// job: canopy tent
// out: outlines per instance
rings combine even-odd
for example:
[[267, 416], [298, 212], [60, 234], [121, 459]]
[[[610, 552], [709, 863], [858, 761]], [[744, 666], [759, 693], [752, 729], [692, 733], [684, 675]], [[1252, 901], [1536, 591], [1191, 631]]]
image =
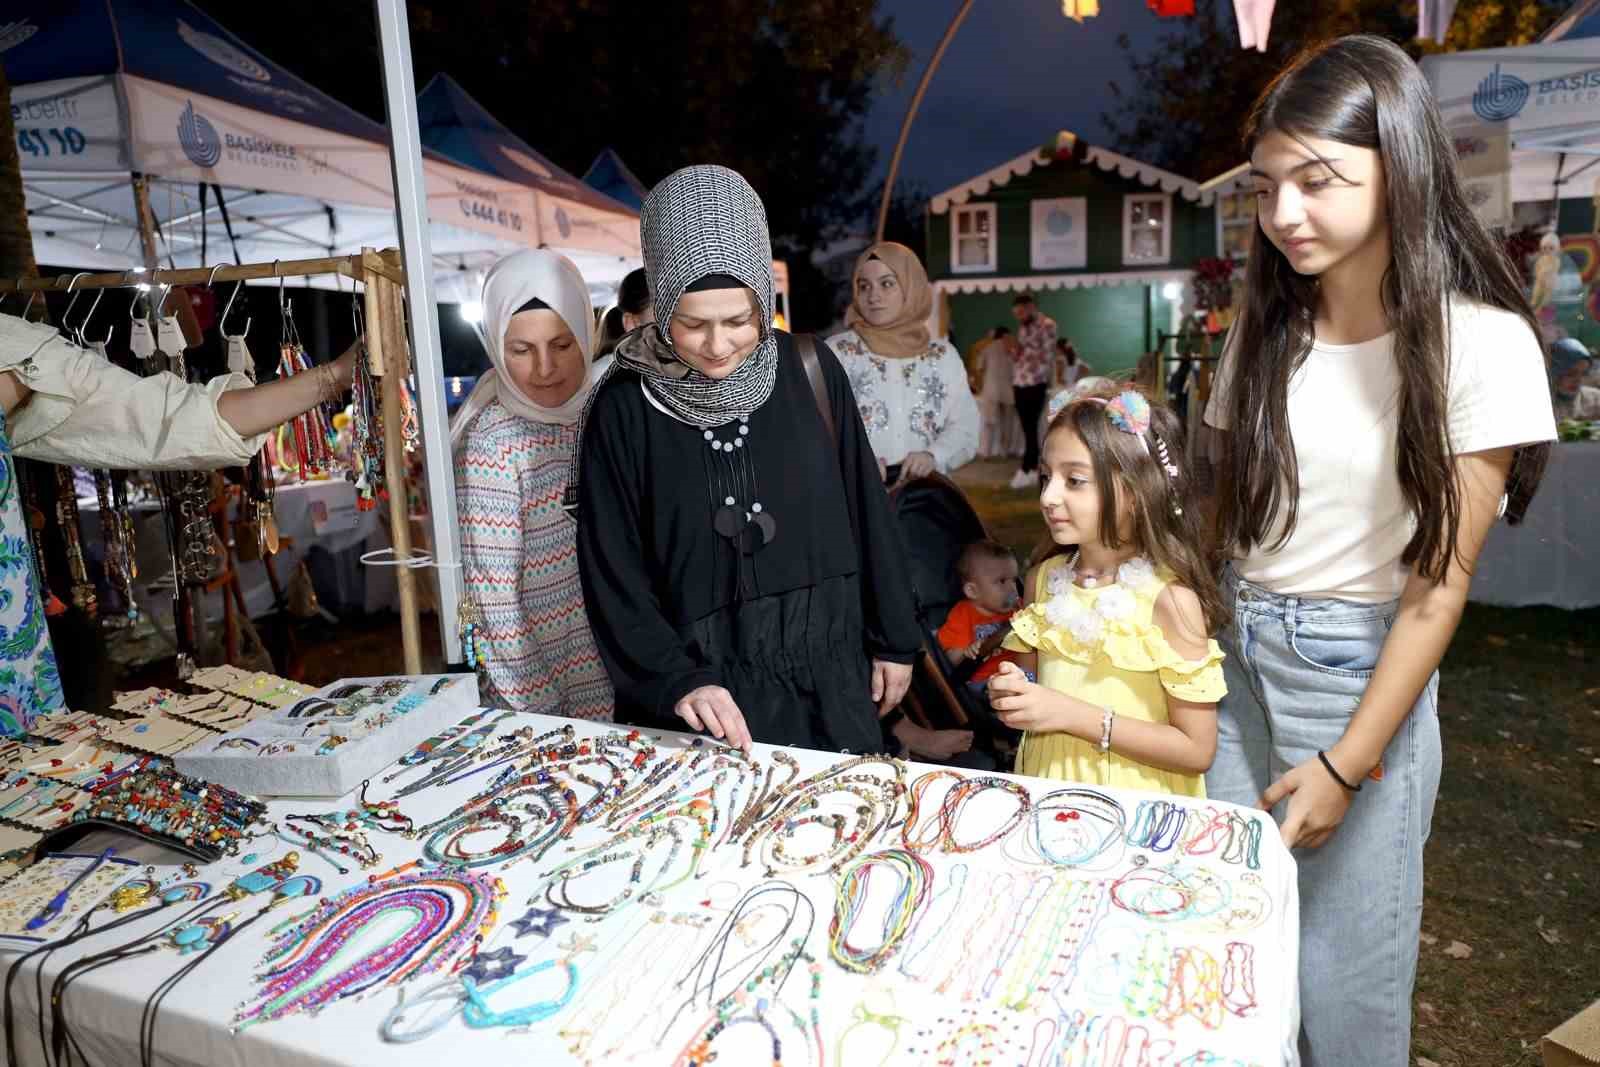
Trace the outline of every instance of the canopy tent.
[[[222, 258], [259, 261], [345, 253], [397, 243], [387, 130], [278, 66], [184, 0], [13, 0], [0, 36], [0, 57], [13, 84], [13, 107], [36, 257], [42, 262], [111, 270], [144, 266], [139, 185], [145, 185], [156, 256], [183, 268]], [[461, 268], [479, 268], [518, 248], [536, 246], [560, 229], [532, 186], [473, 171], [432, 154], [423, 163], [433, 257], [456, 271], [441, 272], [442, 300]]]
[[476, 172], [516, 184], [533, 191], [536, 243], [562, 252], [577, 264], [600, 302], [608, 302], [625, 274], [642, 263], [637, 210], [602, 194], [543, 156], [498, 120], [447, 74], [436, 74], [418, 96], [418, 118], [424, 147]]
[[[1527, 46], [1430, 55], [1421, 62], [1463, 158], [1463, 174], [1481, 210], [1496, 196], [1516, 203], [1600, 196], [1600, 36], [1575, 36], [1570, 32], [1563, 37]], [[1585, 19], [1575, 28], [1583, 32], [1591, 20]], [[1497, 221], [1490, 211], [1485, 221]], [[1509, 202], [1501, 213], [1509, 215]]]
[[591, 187], [637, 211], [641, 209], [649, 189], [631, 170], [613, 148], [607, 147], [597, 156], [583, 176], [583, 181]]

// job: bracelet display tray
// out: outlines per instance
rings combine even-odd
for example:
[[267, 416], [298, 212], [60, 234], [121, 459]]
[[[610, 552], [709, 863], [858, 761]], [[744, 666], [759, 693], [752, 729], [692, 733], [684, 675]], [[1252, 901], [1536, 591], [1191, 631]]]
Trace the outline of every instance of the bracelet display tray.
[[179, 770], [254, 796], [336, 797], [347, 793], [422, 742], [479, 708], [479, 691], [475, 674], [456, 674], [378, 677], [343, 679], [232, 732], [206, 739], [173, 759]]

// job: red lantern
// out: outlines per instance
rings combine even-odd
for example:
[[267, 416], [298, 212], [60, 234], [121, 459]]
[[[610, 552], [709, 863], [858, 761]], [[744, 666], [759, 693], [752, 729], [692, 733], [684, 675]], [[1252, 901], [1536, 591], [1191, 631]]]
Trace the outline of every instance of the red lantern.
[[1147, 0], [1149, 8], [1159, 17], [1165, 18], [1195, 15], [1195, 0]]

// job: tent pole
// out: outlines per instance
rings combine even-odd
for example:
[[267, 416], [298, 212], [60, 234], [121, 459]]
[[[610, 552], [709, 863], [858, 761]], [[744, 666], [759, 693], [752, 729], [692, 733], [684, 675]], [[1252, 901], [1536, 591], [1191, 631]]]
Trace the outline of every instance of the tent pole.
[[154, 271], [160, 264], [155, 242], [153, 217], [149, 197], [148, 180], [144, 175], [136, 174], [132, 179], [138, 227], [146, 270]]
[[463, 662], [457, 619], [462, 592], [453, 467], [446, 414], [441, 346], [435, 296], [427, 204], [406, 7], [402, 0], [374, 0], [379, 29], [398, 229], [405, 266], [405, 285], [421, 435], [424, 449], [427, 495], [438, 584], [441, 643], [446, 665]]

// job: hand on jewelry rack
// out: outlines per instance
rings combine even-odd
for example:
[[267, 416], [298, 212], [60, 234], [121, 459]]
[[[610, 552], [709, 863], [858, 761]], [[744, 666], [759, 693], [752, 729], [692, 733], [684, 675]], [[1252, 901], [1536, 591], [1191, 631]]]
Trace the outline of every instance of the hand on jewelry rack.
[[729, 745], [740, 749], [748, 755], [751, 749], [752, 739], [742, 713], [729, 691], [721, 686], [703, 686], [693, 690], [683, 697], [673, 711], [696, 731], [706, 731]]

